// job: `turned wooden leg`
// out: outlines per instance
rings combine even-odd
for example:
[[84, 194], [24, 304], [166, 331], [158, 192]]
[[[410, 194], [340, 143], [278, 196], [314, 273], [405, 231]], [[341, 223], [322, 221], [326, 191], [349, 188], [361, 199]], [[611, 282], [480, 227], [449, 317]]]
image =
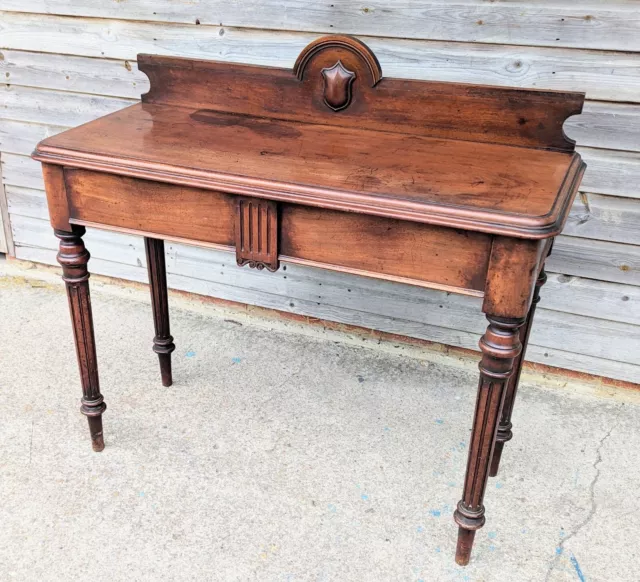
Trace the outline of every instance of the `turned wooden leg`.
[[155, 331], [153, 350], [158, 355], [163, 386], [168, 387], [172, 385], [171, 353], [176, 349], [170, 334], [168, 299], [164, 246], [164, 241], [162, 240], [145, 237], [145, 244]]
[[496, 441], [489, 475], [493, 477], [497, 475], [504, 445], [507, 441], [511, 440], [513, 436], [511, 419], [522, 368], [525, 359], [525, 355], [536, 309], [536, 307], [540, 300], [540, 290], [547, 280], [547, 276], [543, 268], [540, 272], [538, 279], [537, 279], [532, 302], [528, 316], [525, 323], [520, 329], [520, 339], [522, 346], [521, 352], [515, 360], [513, 373], [508, 383], [500, 422], [497, 433]]
[[59, 251], [57, 258], [63, 270], [63, 280], [65, 281], [74, 336], [83, 394], [81, 402], [81, 412], [87, 416], [94, 451], [98, 452], [104, 449], [102, 415], [106, 408], [103, 397], [100, 392], [90, 296], [87, 265], [90, 257], [81, 238], [85, 232], [85, 227], [73, 226], [72, 231], [54, 230], [55, 234], [60, 240]]
[[476, 530], [481, 528], [485, 521], [483, 501], [499, 421], [508, 382], [513, 370], [514, 362], [521, 350], [519, 331], [525, 320], [524, 318], [505, 318], [488, 315], [489, 325], [479, 344], [483, 354], [479, 367], [480, 376], [463, 496], [454, 513], [454, 518], [459, 527], [456, 561], [460, 566], [468, 564]]

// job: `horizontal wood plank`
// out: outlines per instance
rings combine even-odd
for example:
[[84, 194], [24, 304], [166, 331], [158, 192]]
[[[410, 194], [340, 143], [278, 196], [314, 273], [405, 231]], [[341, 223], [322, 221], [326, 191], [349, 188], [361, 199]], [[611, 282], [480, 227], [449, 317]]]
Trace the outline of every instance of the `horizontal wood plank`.
[[130, 61], [122, 59], [88, 58], [48, 52], [44, 53], [2, 49], [2, 59], [0, 59], [0, 81], [6, 84], [109, 96], [138, 99], [140, 95], [148, 90], [149, 84], [148, 78], [138, 70], [135, 60]]
[[640, 287], [636, 286], [614, 283], [556, 273], [548, 272], [548, 280], [541, 295], [541, 306], [546, 309], [590, 317], [640, 325]]
[[577, 149], [588, 166], [581, 185], [581, 190], [594, 193], [615, 195], [623, 197], [640, 198], [640, 153], [578, 147]]
[[20, 121], [14, 121], [0, 118], [0, 152], [10, 153], [28, 156], [32, 153], [37, 143], [46, 138], [61, 132], [68, 128], [64, 127], [39, 123], [31, 123]]
[[636, 383], [640, 371], [638, 365], [598, 358], [556, 348], [549, 348], [529, 343], [525, 360], [547, 365], [621, 380]]
[[[364, 37], [379, 59], [385, 76], [519, 87], [585, 91], [589, 99], [636, 102], [640, 101], [640, 73], [637, 66], [637, 56], [626, 52], [612, 52], [473, 44], [468, 43], [394, 39], [386, 38]], [[9, 72], [15, 83], [20, 83], [20, 74], [11, 64], [11, 51], [16, 50], [104, 58], [133, 63], [139, 53], [172, 55], [274, 66], [291, 67], [302, 48], [319, 35], [304, 32], [255, 30], [227, 27], [174, 25], [162, 28], [162, 35], [158, 31], [157, 23], [70, 18], [32, 14], [5, 13], [0, 16], [0, 37], [9, 57], [5, 72]], [[46, 57], [33, 57], [35, 69], [44, 68], [49, 78], [58, 78], [53, 88], [65, 88], [68, 84], [79, 83], [76, 88], [92, 84], [104, 86], [104, 80], [81, 82], [79, 78], [91, 79], [91, 62], [70, 64], [69, 79], [57, 72], [56, 64], [46, 65]], [[32, 84], [34, 75], [25, 72], [24, 85]], [[119, 81], [116, 86], [130, 83], [130, 77], [126, 73], [123, 81]], [[109, 72], [117, 74], [118, 63], [108, 66]], [[138, 72], [133, 72], [137, 79], [144, 79]]]
[[18, 0], [4, 0], [2, 9], [82, 17], [187, 24], [193, 28], [217, 25], [331, 33], [337, 30], [348, 34], [462, 41], [478, 43], [557, 46], [617, 50], [640, 51], [640, 25], [636, 5], [630, 0], [571, 3], [563, 0], [489, 3], [481, 0], [435, 1], [417, 3], [407, 0], [388, 3], [383, 6], [366, 6], [346, 0], [335, 0], [331, 3], [308, 3], [295, 0], [234, 2], [220, 0], [183, 2], [144, 0], [111, 4], [73, 0], [32, 0], [26, 5]]
[[564, 126], [566, 134], [580, 145], [596, 148], [640, 152], [640, 105], [635, 105], [589, 101], [585, 103], [582, 114], [568, 119]]
[[49, 216], [45, 194], [43, 191], [19, 186], [6, 185], [5, 190], [8, 210], [12, 214], [49, 221]]
[[24, 155], [17, 155], [9, 153], [3, 153], [0, 157], [0, 161], [2, 165], [2, 179], [4, 184], [8, 184], [30, 188], [44, 190], [44, 183], [41, 164]]
[[620, 242], [635, 245], [640, 245], [640, 199], [625, 198], [588, 193], [580, 193], [575, 201], [562, 234], [614, 242]]
[[640, 286], [640, 250], [638, 246], [564, 236], [556, 238], [552, 253], [547, 262], [550, 271], [600, 280]]
[[62, 92], [9, 85], [1, 85], [0, 90], [4, 105], [0, 112], [0, 124], [2, 119], [68, 127], [74, 127], [126, 107], [138, 100], [66, 92]]

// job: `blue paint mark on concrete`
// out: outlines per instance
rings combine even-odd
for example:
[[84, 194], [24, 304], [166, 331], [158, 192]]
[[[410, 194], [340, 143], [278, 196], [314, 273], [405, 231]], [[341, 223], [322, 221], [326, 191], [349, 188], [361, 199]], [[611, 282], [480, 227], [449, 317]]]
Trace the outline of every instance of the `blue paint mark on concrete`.
[[452, 482], [448, 482], [448, 487], [456, 487], [456, 483], [451, 481]]
[[563, 551], [563, 548], [561, 546], [557, 546], [555, 551], [556, 555], [561, 555]]
[[145, 495], [144, 491], [140, 491], [139, 494], [140, 497], [144, 497]]
[[390, 428], [388, 427], [384, 427], [384, 429], [383, 429], [385, 432], [389, 432], [390, 430]]
[[441, 552], [441, 548], [440, 547], [436, 547], [435, 550], [436, 553], [440, 553]]
[[489, 550], [491, 551], [495, 551], [496, 547], [496, 546], [492, 544], [489, 546]]
[[442, 425], [444, 422], [444, 420], [442, 419], [437, 419], [435, 420], [436, 424]]
[[461, 441], [459, 444], [459, 445], [461, 448], [465, 448], [466, 447], [466, 443]]
[[419, 533], [423, 533], [424, 531], [424, 530], [423, 526], [418, 526], [416, 530], [418, 534]]
[[333, 504], [328, 504], [327, 509], [332, 513], [336, 513], [337, 509], [335, 505]]
[[185, 353], [185, 357], [190, 358], [194, 357], [196, 354], [196, 352], [192, 350], [190, 350]]
[[580, 581], [581, 582], [586, 582], [586, 579], [583, 573], [577, 560], [573, 554], [571, 554], [570, 559], [571, 563], [573, 566]]
[[496, 482], [496, 485], [495, 485], [497, 489], [501, 489], [503, 486], [504, 485], [500, 482]]
[[369, 500], [369, 496], [367, 494], [363, 493], [362, 495], [361, 493], [361, 498], [363, 501], [367, 501]]
[[496, 539], [497, 535], [497, 532], [493, 531], [489, 532], [488, 531], [488, 535], [489, 539]]
[[232, 359], [232, 363], [235, 364], [239, 364], [242, 360], [242, 358], [238, 357], [233, 357]]
[[436, 517], [440, 517], [441, 515], [441, 511], [437, 509], [432, 509], [428, 511], [432, 516]]
[[524, 526], [521, 530], [521, 533], [524, 534], [528, 533], [528, 529], [525, 527]]

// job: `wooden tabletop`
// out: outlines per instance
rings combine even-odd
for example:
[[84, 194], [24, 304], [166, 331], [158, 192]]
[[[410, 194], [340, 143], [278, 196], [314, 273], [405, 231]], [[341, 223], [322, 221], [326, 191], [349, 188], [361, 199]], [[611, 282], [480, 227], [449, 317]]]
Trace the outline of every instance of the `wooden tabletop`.
[[140, 103], [43, 141], [35, 154], [41, 160], [158, 180], [238, 193], [257, 186], [264, 197], [463, 228], [533, 238], [552, 236], [561, 229], [560, 221], [581, 168], [579, 156], [574, 153], [447, 139], [275, 119], [203, 109]]

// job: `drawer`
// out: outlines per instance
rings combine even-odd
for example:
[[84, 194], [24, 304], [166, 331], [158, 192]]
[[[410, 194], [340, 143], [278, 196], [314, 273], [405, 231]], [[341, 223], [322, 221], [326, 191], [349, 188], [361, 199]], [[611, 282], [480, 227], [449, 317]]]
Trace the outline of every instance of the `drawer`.
[[65, 169], [64, 175], [71, 222], [89, 223], [144, 233], [149, 233], [175, 239], [182, 239], [225, 246], [234, 246], [234, 196], [213, 191], [77, 169]]
[[280, 253], [282, 260], [291, 257], [294, 261], [326, 268], [410, 283], [432, 283], [432, 287], [464, 289], [478, 292], [471, 294], [481, 295], [484, 290], [492, 239], [491, 235], [381, 217], [295, 205], [282, 205], [280, 221]]

